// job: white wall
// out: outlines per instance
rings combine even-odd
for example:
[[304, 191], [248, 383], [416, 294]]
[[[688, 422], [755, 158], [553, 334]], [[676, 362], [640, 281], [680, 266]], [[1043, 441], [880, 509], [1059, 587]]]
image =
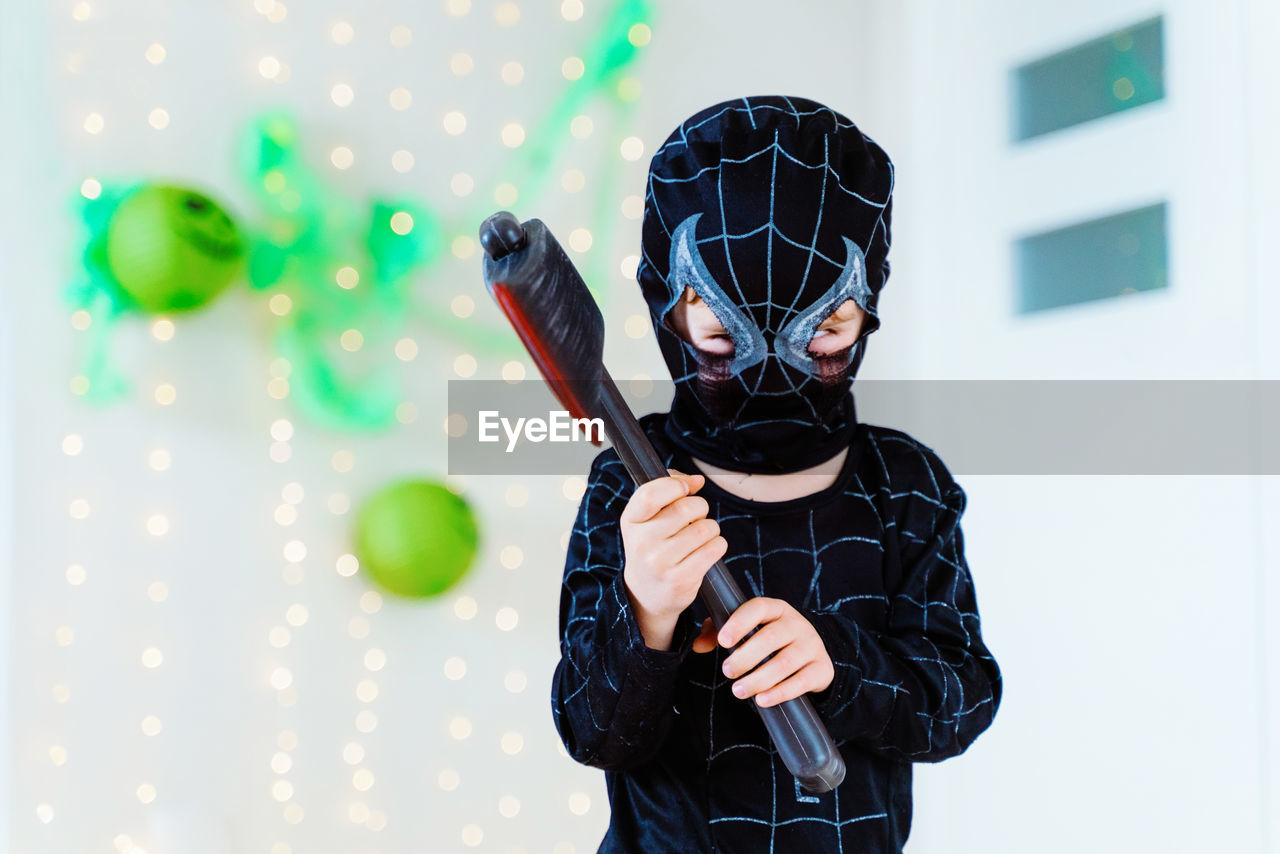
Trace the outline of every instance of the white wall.
[[[902, 305], [910, 317], [899, 363], [877, 365], [885, 376], [967, 379], [1249, 379], [1280, 375], [1273, 324], [1277, 302], [1269, 261], [1277, 215], [1275, 169], [1276, 107], [1270, 93], [1280, 72], [1269, 48], [1278, 32], [1276, 13], [1264, 3], [1102, 2], [1047, 4], [988, 0], [960, 5], [919, 2], [877, 4], [877, 24], [895, 51], [878, 70], [886, 85], [869, 115], [883, 119], [898, 168], [894, 276], [884, 310]], [[986, 637], [1006, 676], [1004, 701], [993, 728], [963, 758], [918, 770], [915, 851], [1276, 851], [1276, 617], [1277, 518], [1276, 477], [966, 477], [959, 479], [971, 498], [964, 523]], [[1171, 285], [1169, 289], [1015, 317], [1011, 241], [1020, 235], [1168, 198]], [[1167, 97], [1158, 103], [1022, 144], [1009, 143], [1011, 68], [1159, 13], [1165, 14]]]

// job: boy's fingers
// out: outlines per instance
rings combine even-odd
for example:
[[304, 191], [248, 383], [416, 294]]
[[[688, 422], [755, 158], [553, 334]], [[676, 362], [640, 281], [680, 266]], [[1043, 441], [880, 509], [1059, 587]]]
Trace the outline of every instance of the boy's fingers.
[[773, 657], [733, 684], [733, 694], [741, 699], [768, 691], [786, 680], [805, 666], [807, 662], [803, 660], [793, 646], [787, 646], [778, 651]]
[[817, 688], [819, 679], [817, 665], [810, 663], [786, 679], [771, 688], [757, 694], [756, 701], [760, 707], [768, 707], [776, 705], [806, 694]]
[[715, 536], [696, 549], [673, 567], [673, 572], [679, 575], [690, 574], [697, 574], [699, 581], [717, 560], [727, 552], [728, 545], [726, 539], [720, 536]]
[[692, 651], [698, 653], [706, 653], [710, 652], [716, 648], [716, 643], [715, 636], [716, 632], [712, 619], [708, 618], [703, 621], [701, 628], [701, 632], [698, 637], [693, 640]]
[[655, 553], [660, 555], [666, 565], [674, 567], [698, 549], [719, 535], [719, 524], [713, 519], [699, 519], [684, 527], [669, 537], [655, 549]]
[[668, 469], [669, 475], [686, 483], [689, 495], [695, 493], [705, 484], [705, 476], [698, 474], [686, 474], [674, 469]]
[[762, 597], [758, 597], [749, 600], [737, 609], [721, 628], [718, 639], [721, 646], [731, 648], [758, 625], [778, 619], [785, 611], [785, 604], [780, 600]]
[[710, 507], [704, 498], [696, 496], [688, 496], [679, 498], [662, 509], [647, 522], [654, 527], [655, 532], [665, 537], [670, 537], [690, 524], [707, 516]]
[[685, 482], [675, 477], [668, 477], [653, 480], [638, 487], [624, 508], [619, 520], [629, 523], [637, 523], [649, 520], [669, 504], [689, 494]]
[[728, 678], [736, 678], [750, 672], [754, 668], [761, 664], [769, 655], [787, 646], [793, 639], [786, 634], [784, 627], [776, 621], [766, 625], [746, 640], [723, 661], [722, 671]]

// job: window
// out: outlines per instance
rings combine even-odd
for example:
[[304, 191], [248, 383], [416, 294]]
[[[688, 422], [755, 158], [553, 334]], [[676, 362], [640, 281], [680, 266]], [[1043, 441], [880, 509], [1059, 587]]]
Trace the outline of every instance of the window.
[[1157, 17], [1014, 69], [1015, 114], [1014, 119], [1015, 141], [1026, 140], [1159, 100], [1164, 97], [1163, 48], [1162, 18]]

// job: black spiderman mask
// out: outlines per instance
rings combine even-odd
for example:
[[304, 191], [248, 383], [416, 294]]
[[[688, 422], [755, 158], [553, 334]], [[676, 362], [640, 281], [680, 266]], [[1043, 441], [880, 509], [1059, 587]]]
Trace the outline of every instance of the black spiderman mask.
[[[809, 99], [764, 95], [720, 103], [696, 113], [672, 133], [651, 160], [642, 227], [642, 253], [637, 275], [676, 389], [666, 430], [672, 440], [694, 457], [731, 470], [764, 473], [794, 472], [829, 459], [850, 443], [857, 422], [851, 388], [870, 333], [879, 327], [876, 300], [888, 277], [893, 166], [885, 152], [844, 116]], [[697, 349], [667, 325], [667, 316], [688, 287], [701, 297], [733, 339], [733, 353], [719, 356]], [[818, 326], [849, 298], [866, 314], [857, 340], [844, 351], [820, 357], [808, 351]]]

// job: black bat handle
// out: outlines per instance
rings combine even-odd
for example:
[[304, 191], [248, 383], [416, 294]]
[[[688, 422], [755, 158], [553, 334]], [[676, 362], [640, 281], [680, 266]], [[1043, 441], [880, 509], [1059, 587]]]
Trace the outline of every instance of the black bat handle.
[[[842, 756], [808, 698], [804, 695], [774, 706], [761, 708], [752, 701], [785, 765], [806, 790], [816, 793], [831, 791], [843, 781], [846, 769]], [[630, 475], [637, 485], [668, 476], [668, 472], [606, 369], [601, 377], [600, 412], [606, 432]], [[717, 629], [747, 600], [721, 560], [717, 560], [703, 578], [699, 595], [707, 608]]]

